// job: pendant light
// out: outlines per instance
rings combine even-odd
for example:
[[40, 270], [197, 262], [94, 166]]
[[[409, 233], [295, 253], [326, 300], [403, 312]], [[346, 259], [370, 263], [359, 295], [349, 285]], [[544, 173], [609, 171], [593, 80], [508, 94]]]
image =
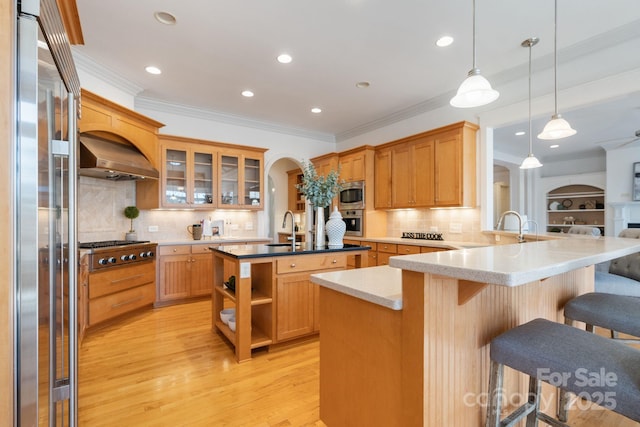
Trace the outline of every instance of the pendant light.
[[529, 95], [528, 99], [529, 119], [529, 152], [528, 156], [524, 159], [519, 169], [529, 169], [541, 167], [542, 165], [536, 157], [534, 156], [532, 148], [532, 130], [531, 107], [531, 82], [532, 68], [531, 51], [532, 47], [538, 43], [540, 39], [533, 37], [523, 41], [521, 44], [522, 47], [529, 47], [529, 78], [528, 85]]
[[450, 105], [459, 108], [469, 108], [476, 107], [488, 104], [496, 100], [499, 96], [499, 92], [493, 89], [488, 80], [481, 75], [480, 70], [476, 65], [476, 0], [473, 0], [473, 68], [468, 72], [468, 76], [461, 84], [458, 89], [457, 93], [450, 101]]
[[558, 105], [557, 100], [558, 96], [557, 81], [557, 16], [558, 2], [555, 0], [554, 25], [554, 106], [554, 114], [549, 122], [545, 126], [542, 132], [538, 136], [539, 139], [548, 140], [553, 140], [560, 139], [571, 136], [577, 133], [570, 125], [558, 112]]

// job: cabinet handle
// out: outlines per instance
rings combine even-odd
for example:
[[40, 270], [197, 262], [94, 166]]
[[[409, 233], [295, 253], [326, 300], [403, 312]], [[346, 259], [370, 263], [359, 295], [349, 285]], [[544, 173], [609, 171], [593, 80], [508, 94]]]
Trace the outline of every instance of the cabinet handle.
[[173, 252], [177, 252], [177, 249], [175, 248], [174, 247]]
[[296, 264], [295, 263], [291, 263], [290, 266], [291, 268], [295, 268], [296, 266]]
[[131, 304], [141, 300], [142, 299], [141, 295], [140, 297], [134, 298], [120, 303], [114, 304], [113, 303], [111, 307], [115, 309], [125, 305]]

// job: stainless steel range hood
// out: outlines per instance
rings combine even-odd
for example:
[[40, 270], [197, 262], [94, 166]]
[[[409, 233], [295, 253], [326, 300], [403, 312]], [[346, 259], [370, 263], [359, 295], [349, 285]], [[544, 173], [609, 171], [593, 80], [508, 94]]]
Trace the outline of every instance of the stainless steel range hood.
[[79, 175], [112, 180], [159, 179], [159, 173], [142, 153], [131, 143], [112, 140], [92, 134], [84, 133], [80, 135], [80, 163]]

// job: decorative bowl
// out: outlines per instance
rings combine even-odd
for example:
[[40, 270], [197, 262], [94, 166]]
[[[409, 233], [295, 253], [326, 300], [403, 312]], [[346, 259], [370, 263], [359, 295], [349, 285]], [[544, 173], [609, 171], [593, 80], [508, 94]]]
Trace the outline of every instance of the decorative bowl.
[[229, 323], [229, 319], [233, 317], [235, 321], [235, 308], [228, 308], [226, 309], [221, 310], [220, 314], [220, 318], [224, 324], [228, 324]]
[[235, 332], [236, 328], [236, 320], [235, 316], [232, 316], [228, 321], [228, 325], [231, 331]]

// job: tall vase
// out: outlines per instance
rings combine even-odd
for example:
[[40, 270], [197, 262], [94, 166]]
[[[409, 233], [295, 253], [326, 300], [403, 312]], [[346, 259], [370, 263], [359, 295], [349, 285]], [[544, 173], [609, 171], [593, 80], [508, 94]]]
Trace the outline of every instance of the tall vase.
[[325, 226], [324, 211], [324, 207], [316, 207], [316, 213], [315, 236], [315, 248], [323, 248], [325, 245]]
[[342, 218], [341, 214], [335, 206], [334, 210], [331, 214], [329, 219], [326, 223], [326, 230], [328, 238], [328, 246], [331, 248], [339, 248], [343, 247], [343, 238], [345, 234], [346, 230], [346, 225]]

